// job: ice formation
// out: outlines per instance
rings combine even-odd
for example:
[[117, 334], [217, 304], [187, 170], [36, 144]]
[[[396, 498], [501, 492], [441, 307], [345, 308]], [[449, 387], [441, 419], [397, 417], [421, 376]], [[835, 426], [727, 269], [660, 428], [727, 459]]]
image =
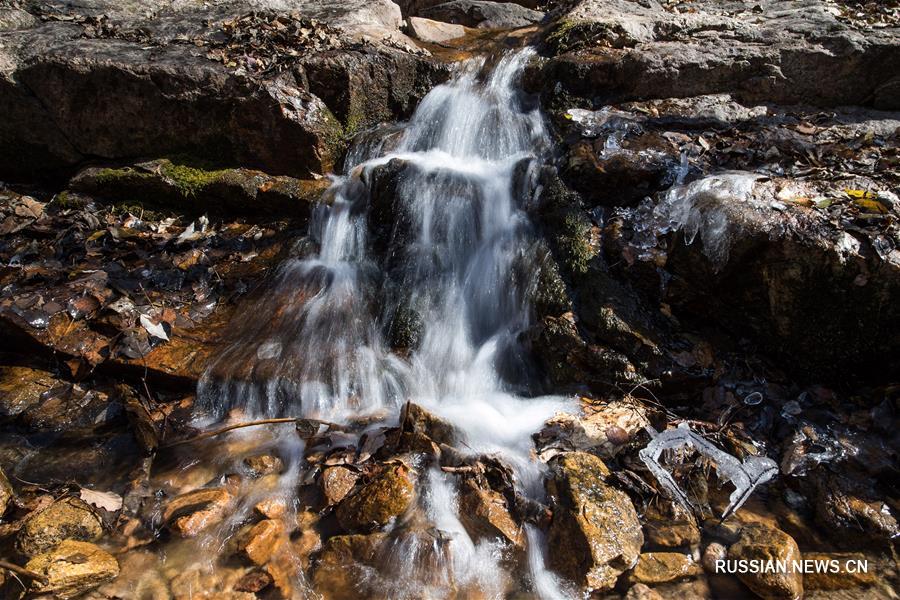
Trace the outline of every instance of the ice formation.
[[663, 451], [691, 447], [711, 461], [715, 466], [719, 479], [730, 481], [735, 487], [729, 498], [730, 502], [721, 517], [725, 519], [741, 507], [756, 487], [772, 479], [778, 472], [778, 466], [771, 458], [749, 455], [743, 462], [722, 450], [692, 431], [686, 422], [682, 422], [675, 428], [658, 433], [650, 425], [645, 428], [652, 436], [651, 442], [638, 455], [667, 493], [687, 509], [691, 511], [691, 504], [687, 496], [659, 461]]

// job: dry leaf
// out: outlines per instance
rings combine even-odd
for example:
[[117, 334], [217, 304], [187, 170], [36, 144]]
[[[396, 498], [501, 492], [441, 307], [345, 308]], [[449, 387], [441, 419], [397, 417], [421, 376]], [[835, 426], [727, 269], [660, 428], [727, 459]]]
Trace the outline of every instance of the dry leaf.
[[115, 512], [121, 509], [123, 504], [123, 500], [121, 496], [112, 492], [102, 492], [93, 490], [86, 488], [81, 488], [80, 495], [81, 500], [88, 504], [101, 508], [110, 512]]

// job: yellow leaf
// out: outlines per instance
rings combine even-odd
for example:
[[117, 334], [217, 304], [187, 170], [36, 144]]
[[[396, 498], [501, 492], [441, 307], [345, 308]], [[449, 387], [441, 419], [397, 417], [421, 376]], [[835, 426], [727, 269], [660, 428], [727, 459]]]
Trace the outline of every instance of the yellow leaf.
[[856, 189], [845, 189], [844, 192], [847, 196], [853, 200], [876, 200], [877, 194], [872, 192]]
[[90, 242], [96, 240], [100, 238], [108, 232], [105, 230], [98, 230], [89, 236], [86, 241]]
[[855, 199], [853, 203], [865, 212], [884, 214], [888, 212], [888, 208], [879, 201], [871, 199]]

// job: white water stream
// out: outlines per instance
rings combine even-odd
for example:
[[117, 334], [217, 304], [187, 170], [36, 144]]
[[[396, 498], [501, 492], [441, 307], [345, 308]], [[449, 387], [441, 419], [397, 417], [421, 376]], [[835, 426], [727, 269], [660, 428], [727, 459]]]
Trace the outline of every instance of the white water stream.
[[[529, 296], [536, 284], [531, 227], [524, 210], [535, 190], [527, 181], [528, 166], [537, 161], [549, 144], [540, 112], [517, 90], [517, 79], [531, 52], [508, 54], [489, 72], [481, 59], [465, 63], [449, 83], [433, 88], [401, 131], [351, 149], [344, 176], [338, 177], [315, 214], [309, 236], [318, 243], [318, 253], [282, 264], [273, 288], [255, 306], [240, 327], [240, 339], [220, 356], [201, 383], [198, 398], [202, 424], [223, 420], [233, 409], [254, 417], [305, 416], [339, 423], [372, 414], [383, 424], [396, 424], [400, 407], [409, 399], [453, 423], [465, 436], [463, 449], [479, 454], [497, 454], [514, 469], [519, 489], [533, 498], [542, 495], [541, 467], [531, 456], [531, 437], [556, 410], [576, 410], [570, 400], [558, 397], [530, 397], [530, 363], [518, 340], [530, 321]], [[565, 595], [555, 577], [544, 568], [542, 538], [536, 529], [527, 530], [528, 553], [520, 572], [510, 575], [504, 561], [509, 556], [499, 542], [473, 541], [460, 523], [453, 477], [431, 468], [420, 476], [420, 504], [431, 525], [451, 540], [440, 558], [426, 562], [416, 540], [397, 539], [381, 584], [389, 598], [449, 597], [453, 586], [478, 590], [482, 597], [503, 598], [510, 589], [510, 577], [517, 577], [536, 597], [559, 598]], [[414, 312], [421, 327], [417, 343], [404, 358], [391, 351], [386, 332], [401, 306]], [[281, 477], [281, 493], [289, 500], [302, 476], [299, 441], [284, 435], [278, 443], [289, 467]], [[375, 252], [370, 218], [375, 202], [389, 202], [393, 229], [386, 250]], [[380, 171], [399, 170], [390, 198], [377, 197], [373, 185]], [[259, 498], [248, 497], [229, 519], [236, 526]]]

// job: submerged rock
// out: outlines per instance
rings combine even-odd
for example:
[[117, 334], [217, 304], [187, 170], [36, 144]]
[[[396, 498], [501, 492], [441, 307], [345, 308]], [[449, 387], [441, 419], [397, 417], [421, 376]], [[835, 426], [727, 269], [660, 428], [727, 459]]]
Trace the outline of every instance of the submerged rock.
[[739, 573], [738, 578], [759, 596], [768, 600], [795, 600], [803, 596], [803, 573], [793, 571], [789, 566], [802, 559], [797, 543], [785, 532], [760, 523], [751, 523], [741, 528], [739, 540], [728, 548], [728, 560], [760, 561], [762, 563], [769, 561], [785, 561], [789, 567], [785, 573], [774, 572], [756, 573]]
[[96, 541], [103, 535], [102, 521], [89, 506], [78, 498], [68, 497], [55, 502], [45, 509], [27, 518], [24, 523], [16, 539], [16, 548], [22, 555], [31, 556], [46, 552], [64, 540], [87, 541]]
[[634, 507], [627, 495], [604, 482], [609, 470], [599, 458], [583, 452], [574, 452], [558, 456], [553, 465], [553, 477], [548, 483], [548, 491], [555, 500], [554, 512], [548, 538], [549, 547], [561, 550], [549, 554], [549, 563], [552, 568], [588, 591], [611, 589], [621, 573], [633, 567], [638, 559], [643, 540], [641, 525]]
[[243, 537], [241, 544], [241, 553], [254, 564], [261, 566], [268, 562], [272, 555], [277, 551], [283, 535], [283, 528], [279, 521], [267, 519], [252, 526]]
[[46, 582], [33, 582], [31, 591], [38, 594], [52, 594], [54, 598], [65, 600], [77, 597], [117, 577], [119, 573], [118, 561], [112, 555], [91, 543], [70, 539], [66, 539], [48, 551], [33, 557], [26, 565], [27, 569], [46, 577]]
[[346, 531], [365, 530], [384, 526], [394, 519], [404, 514], [413, 501], [415, 489], [409, 469], [402, 465], [390, 465], [375, 478], [339, 504], [336, 510], [337, 520]]
[[284, 465], [282, 460], [276, 456], [269, 454], [261, 454], [245, 458], [243, 462], [253, 477], [261, 477], [272, 474], [277, 474], [283, 471]]
[[325, 544], [317, 559], [312, 578], [315, 588], [326, 594], [327, 600], [353, 600], [366, 595], [366, 589], [359, 589], [358, 582], [365, 580], [359, 576], [364, 573], [367, 567], [374, 564], [379, 551], [387, 537], [384, 533], [374, 533], [367, 535], [344, 535], [331, 537]]
[[0, 468], [0, 517], [1, 519], [8, 507], [10, 502], [14, 497], [14, 490], [2, 468]]
[[460, 519], [471, 537], [475, 540], [484, 538], [491, 539], [500, 538], [516, 547], [523, 548], [525, 540], [523, 531], [510, 513], [506, 500], [502, 494], [480, 485], [470, 479], [462, 483], [459, 498]]
[[168, 523], [171, 528], [182, 537], [194, 537], [204, 530], [220, 521], [224, 517], [225, 511], [231, 502], [232, 496], [228, 491], [222, 488], [198, 489], [197, 490], [183, 494], [172, 499], [164, 508], [162, 517], [164, 522]]

